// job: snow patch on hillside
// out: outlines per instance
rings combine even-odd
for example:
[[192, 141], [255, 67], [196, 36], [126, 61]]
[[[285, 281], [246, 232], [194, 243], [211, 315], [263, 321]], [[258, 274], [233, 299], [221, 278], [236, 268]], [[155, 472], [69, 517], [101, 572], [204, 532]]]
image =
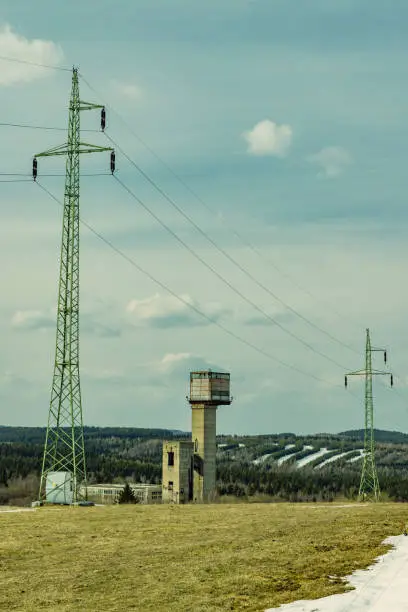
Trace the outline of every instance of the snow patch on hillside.
[[393, 612], [408, 612], [408, 602], [406, 588], [406, 577], [408, 570], [408, 538], [402, 535], [387, 538], [383, 544], [390, 544], [395, 547], [392, 551], [378, 558], [374, 564], [366, 570], [358, 570], [345, 579], [356, 589], [347, 593], [334, 595], [316, 600], [305, 600], [283, 605], [277, 608], [270, 608], [264, 612], [382, 612], [386, 611]]
[[348, 459], [348, 463], [353, 463], [361, 459], [364, 455], [365, 454], [363, 449], [356, 449], [360, 451], [360, 456], [358, 456], [354, 457], [349, 460]]
[[[285, 455], [281, 457], [277, 460], [277, 465], [281, 465], [290, 459], [294, 457], [303, 451], [307, 450], [311, 450], [314, 448], [311, 446], [304, 445], [302, 451], [299, 451]], [[290, 449], [294, 447], [294, 445], [289, 445]], [[287, 448], [286, 446], [285, 449]]]
[[271, 455], [271, 453], [268, 453], [252, 461], [254, 462], [251, 462], [255, 465], [258, 465], [265, 462]]
[[319, 469], [325, 465], [332, 463], [348, 455], [354, 451], [347, 451], [336, 455], [335, 455], [327, 459], [321, 463], [317, 465], [315, 469]]
[[298, 460], [296, 464], [297, 468], [301, 468], [318, 458], [319, 458], [330, 452], [327, 448], [321, 448], [320, 450], [299, 460]]

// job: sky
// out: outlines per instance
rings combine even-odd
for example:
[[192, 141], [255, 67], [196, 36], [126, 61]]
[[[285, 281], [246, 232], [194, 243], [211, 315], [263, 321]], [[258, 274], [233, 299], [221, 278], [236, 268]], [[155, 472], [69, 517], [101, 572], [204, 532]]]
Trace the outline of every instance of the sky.
[[[31, 8], [2, 0], [0, 4], [0, 56], [56, 67], [46, 68], [0, 59], [0, 123], [62, 128], [58, 131], [0, 126], [0, 290], [0, 425], [43, 425], [47, 421], [55, 347], [56, 306], [62, 212], [57, 203], [31, 181], [11, 183], [12, 174], [30, 174], [33, 155], [65, 142], [72, 67], [79, 67], [81, 100], [107, 105], [107, 134], [116, 143], [116, 177], [141, 200], [137, 202], [109, 172], [109, 153], [81, 156], [81, 217], [115, 247], [117, 253], [85, 226], [81, 230], [81, 379], [84, 420], [87, 425], [190, 429], [191, 417], [187, 400], [189, 371], [206, 367], [231, 372], [232, 406], [218, 409], [219, 433], [337, 432], [364, 426], [364, 381], [354, 377], [345, 391], [344, 373], [364, 368], [366, 328], [370, 328], [373, 346], [389, 349], [389, 366], [395, 376], [395, 390], [390, 390], [387, 376], [374, 379], [375, 427], [408, 431], [408, 356], [406, 351], [408, 292], [406, 276], [408, 214], [406, 205], [407, 85], [405, 74], [408, 57], [408, 3], [398, 0], [385, 4], [377, 0], [216, 0], [123, 0], [114, 7], [107, 0], [63, 3], [40, 0]], [[64, 193], [64, 159], [39, 158], [39, 181], [61, 201]], [[98, 110], [80, 115], [83, 130], [99, 130]], [[82, 140], [106, 147], [112, 144], [102, 133], [83, 131]], [[381, 354], [374, 353], [374, 367], [383, 370]]]

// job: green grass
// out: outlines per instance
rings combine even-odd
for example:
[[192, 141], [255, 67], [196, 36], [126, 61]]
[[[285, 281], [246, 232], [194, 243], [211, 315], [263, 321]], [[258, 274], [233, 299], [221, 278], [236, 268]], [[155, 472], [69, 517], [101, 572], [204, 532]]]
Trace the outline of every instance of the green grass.
[[82, 508], [43, 508], [33, 512], [0, 515], [0, 573], [1, 579], [0, 610], [117, 611], [194, 612], [236, 610], [258, 611], [297, 599], [317, 598], [346, 590], [348, 585], [331, 581], [329, 575], [344, 576], [356, 569], [366, 567], [388, 548], [380, 544], [386, 536], [400, 534], [407, 519], [407, 507], [401, 504], [353, 505], [341, 508], [331, 504], [228, 504], [201, 506], [125, 506]]

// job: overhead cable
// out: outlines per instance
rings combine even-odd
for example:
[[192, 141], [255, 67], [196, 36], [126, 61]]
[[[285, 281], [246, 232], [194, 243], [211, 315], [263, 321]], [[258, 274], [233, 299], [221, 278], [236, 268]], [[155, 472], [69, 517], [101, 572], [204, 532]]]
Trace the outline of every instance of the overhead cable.
[[[0, 122], [0, 126], [5, 127], [13, 127], [29, 129], [43, 130], [58, 131], [62, 131], [67, 132], [67, 128], [51, 126], [42, 126], [27, 124], [14, 123], [6, 122]], [[100, 132], [100, 130], [96, 129], [81, 129], [82, 132]]]
[[283, 326], [278, 320], [267, 313], [260, 307], [238, 289], [212, 266], [209, 264], [199, 255], [164, 222], [122, 181], [115, 175], [113, 175], [115, 179], [127, 192], [139, 204], [169, 233], [194, 257], [235, 293], [248, 304], [256, 310], [266, 319], [281, 329], [285, 333], [290, 336], [316, 354], [322, 357], [337, 366], [344, 369], [344, 366], [338, 362], [317, 349], [293, 332]]
[[[280, 274], [287, 279], [299, 290], [303, 292], [316, 301], [320, 302], [328, 308], [333, 311], [336, 316], [349, 322], [351, 320], [326, 301], [316, 297], [312, 292], [301, 285], [288, 274], [276, 265], [269, 257], [265, 257], [252, 243], [245, 238], [228, 222], [228, 228], [235, 237], [245, 246], [258, 256], [262, 260], [270, 265]], [[131, 134], [158, 160], [179, 183], [208, 211], [215, 215], [215, 211], [188, 185], [186, 181], [182, 178], [172, 169], [170, 165], [161, 158], [132, 128], [121, 115], [121, 114], [110, 105], [106, 105], [120, 120]], [[269, 290], [262, 286], [271, 295], [291, 311], [310, 325], [341, 345], [359, 355], [359, 351], [356, 348], [332, 335], [332, 334], [302, 315], [283, 301]], [[86, 79], [81, 73], [80, 76], [84, 82], [94, 93], [99, 94]], [[357, 326], [356, 321], [352, 321], [353, 325]], [[141, 167], [136, 168], [142, 173]], [[224, 218], [221, 222], [225, 223]]]
[[248, 278], [296, 316], [315, 329], [319, 331], [340, 345], [350, 350], [354, 351], [354, 349], [300, 313], [288, 304], [273, 292], [245, 268], [223, 248], [216, 243], [183, 209], [179, 207], [177, 203], [165, 192], [157, 184], [123, 149], [120, 145], [116, 142], [105, 132], [107, 138], [138, 171], [170, 204], [189, 223], [220, 253], [226, 258]]
[[[237, 334], [215, 319], [210, 316], [175, 292], [164, 283], [156, 278], [150, 273], [139, 265], [135, 260], [125, 253], [83, 219], [81, 217], [80, 222], [94, 235], [123, 259], [125, 260], [133, 267], [184, 305], [211, 324], [216, 326], [228, 335], [241, 343], [267, 358], [284, 367], [303, 375], [316, 381], [332, 387], [341, 388], [341, 385], [331, 383], [313, 374], [308, 373], [301, 369], [274, 356], [256, 345]], [[56, 196], [37, 180], [36, 184], [54, 200], [59, 205], [63, 208], [64, 204]]]
[[4, 56], [0, 55], [0, 60], [17, 63], [38, 67], [51, 69], [55, 70], [72, 72], [72, 68], [58, 66], [47, 64], [29, 61], [17, 58], [13, 58], [8, 56]]

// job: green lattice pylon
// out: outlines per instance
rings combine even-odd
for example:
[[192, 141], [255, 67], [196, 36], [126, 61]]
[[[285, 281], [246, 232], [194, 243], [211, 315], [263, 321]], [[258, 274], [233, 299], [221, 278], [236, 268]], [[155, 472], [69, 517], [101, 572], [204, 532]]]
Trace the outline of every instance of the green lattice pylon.
[[380, 348], [372, 348], [369, 329], [366, 329], [365, 369], [348, 373], [345, 378], [345, 383], [347, 388], [347, 376], [365, 376], [365, 415], [364, 448], [363, 463], [360, 482], [359, 493], [359, 501], [379, 501], [380, 497], [380, 490], [375, 460], [374, 412], [373, 405], [373, 386], [372, 384], [373, 376], [380, 375], [390, 376], [391, 380], [391, 387], [393, 384], [393, 377], [391, 373], [386, 371], [372, 370], [372, 352], [383, 352], [384, 356], [384, 362], [387, 363], [387, 350]]
[[79, 365], [79, 244], [80, 154], [108, 151], [113, 150], [108, 147], [101, 147], [80, 142], [80, 114], [82, 110], [103, 109], [102, 105], [88, 103], [80, 100], [78, 78], [78, 70], [73, 68], [72, 87], [69, 107], [68, 142], [34, 156], [35, 180], [37, 175], [37, 157], [66, 156], [66, 171], [58, 299], [55, 362], [47, 429], [44, 449], [39, 496], [40, 500], [47, 501], [45, 492], [47, 477], [50, 472], [67, 472], [71, 474], [72, 502], [76, 502], [86, 498], [86, 470]]

